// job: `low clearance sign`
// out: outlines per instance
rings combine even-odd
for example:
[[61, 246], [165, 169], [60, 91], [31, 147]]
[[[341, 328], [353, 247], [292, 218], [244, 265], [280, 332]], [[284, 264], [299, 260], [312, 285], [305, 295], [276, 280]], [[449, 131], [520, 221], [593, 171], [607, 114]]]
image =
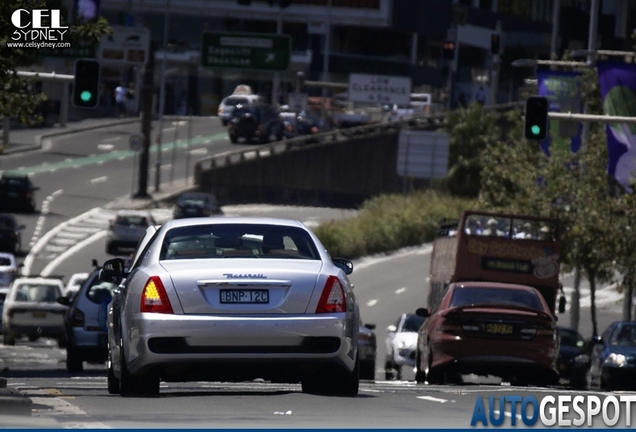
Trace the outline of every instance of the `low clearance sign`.
[[410, 100], [411, 88], [411, 81], [410, 77], [358, 74], [350, 74], [349, 79], [348, 97], [350, 101], [359, 102], [387, 104], [408, 104]]

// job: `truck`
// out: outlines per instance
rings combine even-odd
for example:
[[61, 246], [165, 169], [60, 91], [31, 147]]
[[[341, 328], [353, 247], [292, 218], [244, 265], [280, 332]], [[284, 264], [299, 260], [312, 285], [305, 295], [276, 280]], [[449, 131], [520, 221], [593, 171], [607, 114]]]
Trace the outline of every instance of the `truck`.
[[553, 385], [559, 380], [558, 364], [559, 340], [555, 311], [556, 300], [560, 290], [559, 277], [561, 245], [559, 220], [523, 215], [477, 211], [464, 211], [460, 220], [444, 222], [433, 244], [429, 277], [428, 308], [417, 308], [416, 314], [426, 319], [419, 329], [415, 357], [416, 382], [433, 384], [462, 383], [462, 375], [498, 376], [514, 385]]
[[559, 278], [561, 246], [560, 220], [533, 216], [479, 211], [464, 211], [458, 221], [446, 221], [441, 225], [439, 235], [434, 241], [431, 258], [428, 300], [428, 307], [432, 314], [436, 310], [450, 283], [466, 281], [481, 281], [520, 284], [534, 287], [541, 293], [554, 314], [560, 289]]

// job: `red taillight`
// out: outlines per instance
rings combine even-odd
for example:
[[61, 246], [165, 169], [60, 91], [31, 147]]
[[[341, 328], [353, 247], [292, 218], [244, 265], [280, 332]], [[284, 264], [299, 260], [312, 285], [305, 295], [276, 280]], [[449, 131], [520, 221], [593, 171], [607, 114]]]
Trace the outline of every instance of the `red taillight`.
[[324, 288], [315, 313], [321, 313], [346, 312], [346, 305], [344, 289], [339, 279], [335, 276], [330, 276], [327, 281]]
[[318, 133], [318, 128], [314, 126], [311, 129], [311, 133]]
[[141, 300], [140, 312], [165, 313], [172, 315], [173, 311], [164, 287], [159, 276], [151, 276], [147, 282], [143, 290]]
[[74, 310], [73, 314], [71, 319], [72, 327], [84, 327], [85, 319], [84, 313], [82, 311], [78, 310]]

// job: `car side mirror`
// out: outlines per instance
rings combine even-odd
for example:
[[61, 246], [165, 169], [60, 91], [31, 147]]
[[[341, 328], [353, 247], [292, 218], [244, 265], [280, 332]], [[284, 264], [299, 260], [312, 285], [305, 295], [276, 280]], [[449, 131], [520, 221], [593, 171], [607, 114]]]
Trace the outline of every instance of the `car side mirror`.
[[387, 331], [390, 333], [395, 333], [397, 331], [397, 327], [396, 326], [392, 324], [387, 327]]
[[99, 280], [114, 283], [119, 283], [123, 278], [126, 275], [125, 270], [125, 261], [121, 258], [113, 258], [115, 259], [108, 260], [103, 264], [102, 268], [99, 273]]
[[416, 315], [426, 318], [430, 316], [430, 311], [426, 308], [418, 308], [416, 311]]
[[71, 299], [65, 296], [60, 296], [62, 297], [57, 297], [56, 302], [59, 304], [66, 306], [70, 306], [71, 302]]
[[366, 323], [365, 322], [364, 327], [370, 330], [374, 330], [376, 328], [376, 324], [374, 323]]
[[340, 268], [348, 275], [352, 273], [353, 269], [353, 264], [351, 261], [341, 258], [333, 258], [332, 260], [335, 265]]
[[558, 307], [558, 312], [560, 313], [564, 313], [566, 309], [566, 307], [567, 301], [565, 296], [563, 295], [562, 294], [559, 298]]

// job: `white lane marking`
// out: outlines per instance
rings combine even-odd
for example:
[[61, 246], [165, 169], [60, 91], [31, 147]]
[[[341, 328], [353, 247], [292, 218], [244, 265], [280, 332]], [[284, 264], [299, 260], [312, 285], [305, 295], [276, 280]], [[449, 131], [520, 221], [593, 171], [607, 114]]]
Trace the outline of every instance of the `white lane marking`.
[[[32, 237], [29, 243], [31, 250], [38, 240], [45, 223], [47, 215], [48, 215], [51, 203], [57, 195], [63, 193], [63, 189], [61, 189], [54, 192], [50, 195], [45, 198], [41, 206], [40, 215], [37, 219]], [[23, 272], [23, 274], [31, 274], [27, 272]]]
[[398, 289], [395, 292], [395, 294], [402, 294], [406, 292], [407, 290], [407, 288], [406, 287], [402, 287]]
[[192, 155], [203, 155], [208, 154], [208, 150], [205, 148], [198, 148], [200, 149], [196, 149], [189, 152]]
[[42, 271], [41, 273], [43, 276], [47, 276], [62, 262], [75, 253], [80, 250], [84, 247], [99, 239], [104, 237], [107, 235], [107, 231], [100, 231], [80, 242], [71, 247], [63, 252], [49, 263]]
[[101, 143], [97, 146], [99, 150], [106, 151], [111, 151], [114, 147], [114, 145], [110, 144]]
[[378, 302], [378, 300], [376, 299], [372, 299], [367, 302], [367, 306], [371, 307], [375, 306]]
[[108, 180], [108, 177], [106, 176], [102, 176], [90, 180], [90, 182], [91, 184], [100, 183], [104, 182]]
[[103, 214], [104, 209], [100, 208], [95, 208], [58, 225], [50, 230], [43, 236], [32, 246], [30, 251], [24, 261], [23, 274], [31, 274], [31, 269], [35, 258], [44, 248], [52, 238], [68, 226], [87, 218], [92, 215], [96, 215]]
[[441, 403], [453, 402], [455, 401], [450, 401], [446, 399], [431, 397], [433, 396], [417, 396], [418, 399]]
[[104, 142], [117, 141], [121, 140], [123, 138], [120, 136], [115, 136], [117, 137], [112, 137], [103, 139]]

